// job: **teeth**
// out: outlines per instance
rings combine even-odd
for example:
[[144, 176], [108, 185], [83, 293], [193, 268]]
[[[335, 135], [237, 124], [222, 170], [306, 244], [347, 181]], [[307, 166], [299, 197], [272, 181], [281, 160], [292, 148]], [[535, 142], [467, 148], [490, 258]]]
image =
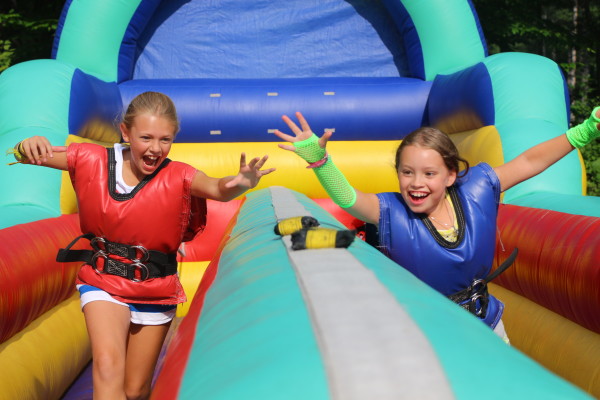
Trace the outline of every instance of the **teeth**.
[[144, 156], [145, 162], [145, 163], [149, 165], [153, 165], [157, 162], [158, 158], [159, 157], [153, 156]]
[[425, 197], [428, 195], [425, 193], [412, 193], [410, 194], [414, 197], [417, 197], [422, 198], [420, 197]]

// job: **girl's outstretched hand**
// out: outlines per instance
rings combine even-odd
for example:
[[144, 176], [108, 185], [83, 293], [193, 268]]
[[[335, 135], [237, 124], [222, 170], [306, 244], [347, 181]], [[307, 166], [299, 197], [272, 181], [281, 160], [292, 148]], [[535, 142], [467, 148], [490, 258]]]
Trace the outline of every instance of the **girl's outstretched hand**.
[[[282, 115], [282, 119], [294, 134], [294, 136], [288, 135], [278, 130], [274, 130], [274, 134], [284, 141], [294, 143], [306, 140], [312, 137], [313, 133], [306, 120], [300, 112], [296, 112], [295, 115], [301, 127], [300, 129], [295, 122], [286, 115]], [[332, 131], [327, 131], [318, 139], [319, 146], [324, 149], [332, 134]], [[284, 144], [277, 144], [280, 148], [291, 151], [296, 151], [296, 147], [294, 145]]]
[[30, 164], [42, 165], [48, 162], [48, 159], [54, 157], [54, 152], [66, 152], [67, 146], [52, 146], [46, 137], [40, 136], [33, 136], [22, 141], [19, 146], [19, 150], [27, 159]]
[[268, 158], [267, 154], [261, 158], [257, 157], [253, 158], [247, 165], [246, 160], [246, 154], [241, 152], [240, 163], [240, 168], [238, 174], [224, 185], [228, 188], [238, 187], [249, 188], [247, 189], [254, 188], [258, 183], [262, 176], [269, 174], [276, 169], [272, 168], [261, 170]]

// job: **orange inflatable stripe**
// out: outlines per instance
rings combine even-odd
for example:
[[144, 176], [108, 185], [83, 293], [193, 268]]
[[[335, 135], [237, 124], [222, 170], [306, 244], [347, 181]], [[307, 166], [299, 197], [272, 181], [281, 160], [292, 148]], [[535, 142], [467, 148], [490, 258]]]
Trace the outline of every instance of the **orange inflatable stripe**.
[[600, 341], [600, 334], [590, 331], [563, 317], [513, 292], [492, 283], [489, 290], [504, 302], [506, 306], [503, 321], [512, 345], [550, 370], [590, 393], [596, 398], [600, 398]]
[[519, 247], [519, 254], [514, 265], [498, 277], [494, 282], [543, 306], [595, 332], [600, 333], [600, 276], [600, 219], [545, 210], [511, 205], [501, 205], [499, 210], [498, 225], [499, 234], [496, 249], [496, 265], [500, 264], [515, 247]]
[[0, 302], [0, 344], [24, 328], [35, 319], [73, 294], [75, 289], [74, 280], [81, 263], [59, 263], [54, 260], [58, 249], [67, 245], [79, 234], [79, 224], [77, 216], [67, 215], [64, 216], [18, 225], [0, 230]]

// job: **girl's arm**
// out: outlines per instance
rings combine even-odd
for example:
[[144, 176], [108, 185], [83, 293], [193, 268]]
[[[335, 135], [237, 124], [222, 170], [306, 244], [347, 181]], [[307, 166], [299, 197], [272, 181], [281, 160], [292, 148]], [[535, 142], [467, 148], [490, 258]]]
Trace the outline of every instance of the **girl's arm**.
[[567, 133], [541, 143], [527, 150], [512, 160], [494, 169], [499, 178], [501, 186], [501, 190], [504, 191], [540, 173], [561, 159], [576, 147], [582, 147], [600, 135], [600, 107], [594, 110], [590, 118], [583, 123], [570, 129]]
[[193, 196], [205, 198], [225, 202], [231, 200], [247, 191], [247, 190], [255, 187], [263, 176], [275, 171], [275, 167], [264, 170], [261, 169], [269, 157], [265, 155], [262, 159], [257, 157], [251, 160], [249, 164], [246, 164], [246, 155], [242, 152], [240, 160], [240, 168], [239, 173], [235, 176], [229, 176], [221, 178], [215, 178], [207, 176], [204, 172], [198, 170], [194, 177], [191, 190]]
[[66, 146], [52, 146], [48, 140], [48, 139], [42, 136], [34, 136], [29, 138], [25, 139], [15, 146], [15, 154], [21, 156], [21, 163], [44, 166], [62, 170], [67, 170], [67, 165]]
[[294, 152], [304, 159], [314, 171], [321, 184], [335, 203], [343, 208], [356, 218], [369, 223], [377, 224], [379, 220], [379, 201], [375, 194], [362, 192], [353, 188], [335, 165], [326, 151], [326, 144], [333, 132], [327, 132], [319, 139], [312, 131], [302, 114], [297, 111], [296, 116], [300, 124], [301, 129], [288, 117], [284, 115], [282, 118], [294, 134], [294, 136], [288, 135], [278, 130], [273, 133], [283, 140], [293, 144], [279, 144], [280, 148]]

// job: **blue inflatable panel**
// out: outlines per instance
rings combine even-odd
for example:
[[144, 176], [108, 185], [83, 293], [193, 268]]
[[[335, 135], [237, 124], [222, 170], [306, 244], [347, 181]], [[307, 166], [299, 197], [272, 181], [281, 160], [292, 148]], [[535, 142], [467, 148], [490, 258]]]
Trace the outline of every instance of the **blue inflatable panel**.
[[174, 0], [161, 2], [138, 41], [138, 55], [132, 79], [201, 78], [233, 78], [237, 79], [327, 77], [389, 77], [408, 76], [407, 62], [399, 32], [387, 9], [380, 0], [356, 0], [350, 1], [326, 0], [306, 2], [302, 0], [272, 1], [268, 0], [248, 1], [231, 0], [205, 1]]
[[495, 99], [490, 74], [485, 64], [479, 63], [456, 73], [447, 75], [438, 75], [433, 82], [428, 107], [428, 118], [434, 124], [444, 120], [443, 131], [449, 134], [495, 124]]
[[71, 83], [71, 88], [69, 108], [69, 133], [73, 134], [77, 134], [82, 127], [90, 120], [101, 120], [113, 123], [118, 118], [123, 106], [121, 102], [120, 92], [116, 83], [112, 82], [105, 82], [91, 75], [85, 73], [79, 69], [75, 69]]
[[322, 133], [324, 129], [335, 129], [337, 140], [397, 140], [426, 123], [424, 119], [424, 112], [432, 82], [406, 78], [313, 78], [306, 79], [222, 80], [179, 79], [161, 80], [134, 80], [125, 82], [119, 86], [121, 91], [123, 104], [128, 104], [137, 94], [149, 90], [162, 92], [170, 96], [176, 104], [181, 122], [181, 130], [178, 136], [179, 142], [259, 142], [280, 141], [270, 132], [274, 129], [287, 130], [287, 126], [280, 120], [283, 114], [292, 115], [297, 111], [302, 111], [311, 124], [311, 128], [317, 133]]
[[151, 17], [155, 12], [161, 0], [147, 0], [141, 2], [139, 7], [136, 10], [125, 33], [119, 52], [118, 70], [117, 81], [120, 82], [129, 79], [133, 73], [134, 62], [137, 54], [137, 41], [141, 33], [145, 28]]

